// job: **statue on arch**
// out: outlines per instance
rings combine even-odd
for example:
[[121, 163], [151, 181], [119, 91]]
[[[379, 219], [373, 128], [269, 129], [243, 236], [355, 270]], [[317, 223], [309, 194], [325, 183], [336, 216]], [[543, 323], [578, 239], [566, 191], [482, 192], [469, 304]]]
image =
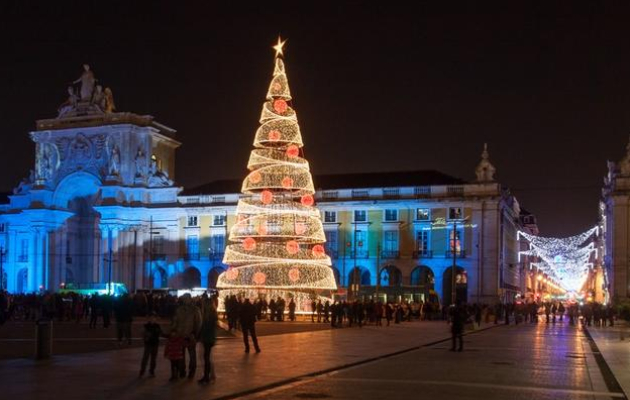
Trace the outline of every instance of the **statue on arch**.
[[104, 91], [104, 107], [103, 109], [105, 113], [112, 113], [116, 108], [114, 102], [113, 94], [110, 88], [106, 87]]
[[108, 174], [111, 176], [118, 176], [119, 174], [120, 162], [120, 152], [119, 148], [117, 144], [114, 144], [114, 145], [111, 150], [111, 153], [109, 159]]
[[146, 177], [146, 166], [147, 168], [146, 156], [141, 147], [139, 147], [137, 151], [137, 153], [135, 157], [135, 177], [138, 178], [142, 178]]
[[83, 65], [84, 71], [81, 76], [77, 80], [73, 81], [73, 84], [81, 83], [80, 92], [80, 101], [90, 101], [95, 87], [96, 80], [93, 73], [90, 69], [90, 67], [87, 63]]
[[59, 106], [58, 111], [58, 116], [61, 117], [76, 107], [78, 101], [78, 97], [73, 86], [68, 86], [67, 90], [68, 94], [68, 99], [64, 103]]

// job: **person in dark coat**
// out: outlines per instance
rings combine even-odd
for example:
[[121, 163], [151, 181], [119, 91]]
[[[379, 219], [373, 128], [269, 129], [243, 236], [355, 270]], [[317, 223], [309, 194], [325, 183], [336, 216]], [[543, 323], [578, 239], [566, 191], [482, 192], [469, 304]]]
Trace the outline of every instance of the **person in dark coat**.
[[[463, 351], [463, 338], [464, 326], [467, 319], [467, 315], [466, 308], [459, 303], [450, 309], [452, 341], [452, 347], [450, 351], [459, 351]], [[456, 347], [457, 343], [460, 346]]]
[[295, 321], [296, 315], [295, 317], [296, 305], [292, 297], [289, 303], [289, 317], [290, 321]]
[[253, 344], [257, 354], [261, 352], [257, 339], [255, 328], [255, 324], [256, 320], [255, 315], [255, 309], [247, 297], [240, 308], [240, 315], [239, 313], [241, 327], [243, 335], [243, 339], [245, 347], [245, 352], [248, 353], [250, 352], [249, 341], [248, 337], [251, 335]]
[[[204, 294], [201, 306], [202, 310], [202, 321], [200, 335], [200, 340], [203, 344], [204, 352], [203, 350], [204, 370], [203, 377], [197, 382], [201, 384], [207, 384], [215, 381], [216, 379], [215, 370], [212, 364], [211, 357], [211, 351], [216, 342], [216, 337], [218, 317], [214, 302]], [[259, 311], [255, 309], [255, 314]]]
[[148, 321], [144, 326], [143, 340], [144, 344], [144, 351], [141, 363], [141, 368], [139, 376], [142, 377], [145, 373], [147, 364], [150, 358], [149, 374], [151, 378], [155, 376], [156, 361], [159, 345], [159, 339], [162, 334], [160, 325], [155, 322], [155, 315], [151, 315]]

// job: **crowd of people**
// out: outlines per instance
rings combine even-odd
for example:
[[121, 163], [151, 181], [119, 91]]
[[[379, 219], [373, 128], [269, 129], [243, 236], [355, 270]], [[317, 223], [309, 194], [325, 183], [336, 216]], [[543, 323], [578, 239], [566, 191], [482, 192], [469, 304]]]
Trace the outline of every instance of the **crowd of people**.
[[[98, 295], [85, 296], [76, 293], [12, 294], [0, 291], [0, 325], [10, 320], [32, 321], [42, 318], [79, 323], [88, 320], [90, 330], [100, 326], [107, 328], [115, 321], [117, 339], [120, 345], [132, 342], [131, 328], [134, 317], [146, 317], [147, 321], [143, 326], [144, 351], [140, 363], [140, 378], [147, 372], [154, 377], [161, 338], [165, 338], [164, 355], [170, 362], [171, 382], [185, 377], [194, 378], [197, 370], [197, 348], [199, 342], [203, 350], [204, 369], [199, 384], [207, 384], [216, 381], [211, 354], [216, 341], [219, 318], [217, 296], [205, 295], [193, 298], [188, 294], [178, 297], [164, 293], [139, 293], [120, 296]], [[498, 303], [493, 306], [481, 304], [458, 304], [449, 307], [427, 302], [382, 302], [371, 299], [364, 301], [312, 301], [309, 312], [301, 317], [307, 321], [330, 324], [334, 328], [370, 325], [387, 326], [413, 320], [446, 320], [450, 323], [452, 336], [452, 351], [463, 351], [463, 334], [466, 323], [477, 327], [482, 323], [533, 323], [544, 322], [553, 324], [567, 320], [569, 324], [577, 324], [579, 320], [586, 326], [612, 326], [616, 317], [614, 306], [590, 302], [581, 305], [557, 301], [535, 302]], [[293, 299], [272, 299], [268, 302], [264, 299], [251, 300], [225, 296], [223, 316], [230, 331], [241, 330], [246, 354], [250, 352], [250, 337], [256, 354], [261, 352], [255, 328], [257, 321], [296, 321], [296, 305]], [[167, 326], [160, 326], [159, 320], [169, 319]]]

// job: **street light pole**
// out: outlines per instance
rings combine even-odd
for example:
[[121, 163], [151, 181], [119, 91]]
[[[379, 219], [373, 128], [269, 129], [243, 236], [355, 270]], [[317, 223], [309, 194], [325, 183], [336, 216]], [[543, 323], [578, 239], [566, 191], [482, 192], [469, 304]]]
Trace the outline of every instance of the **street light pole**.
[[453, 262], [451, 274], [451, 304], [454, 305], [456, 304], [456, 289], [455, 284], [456, 286], [457, 253], [456, 249], [457, 233], [457, 220], [454, 220], [453, 224], [452, 243], [451, 249], [453, 258]]
[[1, 293], [4, 289], [5, 291], [4, 282], [4, 278], [3, 261], [6, 254], [6, 251], [4, 247], [0, 247], [0, 291]]

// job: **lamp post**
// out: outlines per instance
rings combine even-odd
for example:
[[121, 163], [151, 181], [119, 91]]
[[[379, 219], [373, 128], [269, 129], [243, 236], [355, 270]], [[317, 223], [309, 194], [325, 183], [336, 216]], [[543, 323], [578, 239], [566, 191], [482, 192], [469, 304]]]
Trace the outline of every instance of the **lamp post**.
[[[453, 218], [452, 244], [451, 246], [453, 265], [452, 263], [451, 284], [451, 301], [453, 305], [456, 303], [456, 286], [457, 264], [457, 252], [458, 254], [457, 245], [459, 238], [457, 228], [458, 221], [461, 221], [463, 224], [469, 218], [467, 217], [463, 218]], [[460, 252], [461, 250], [461, 242], [460, 244]]]
[[5, 248], [3, 247], [4, 246], [0, 247], [0, 292], [4, 291], [5, 290], [4, 283], [4, 276], [3, 263], [6, 252]]

